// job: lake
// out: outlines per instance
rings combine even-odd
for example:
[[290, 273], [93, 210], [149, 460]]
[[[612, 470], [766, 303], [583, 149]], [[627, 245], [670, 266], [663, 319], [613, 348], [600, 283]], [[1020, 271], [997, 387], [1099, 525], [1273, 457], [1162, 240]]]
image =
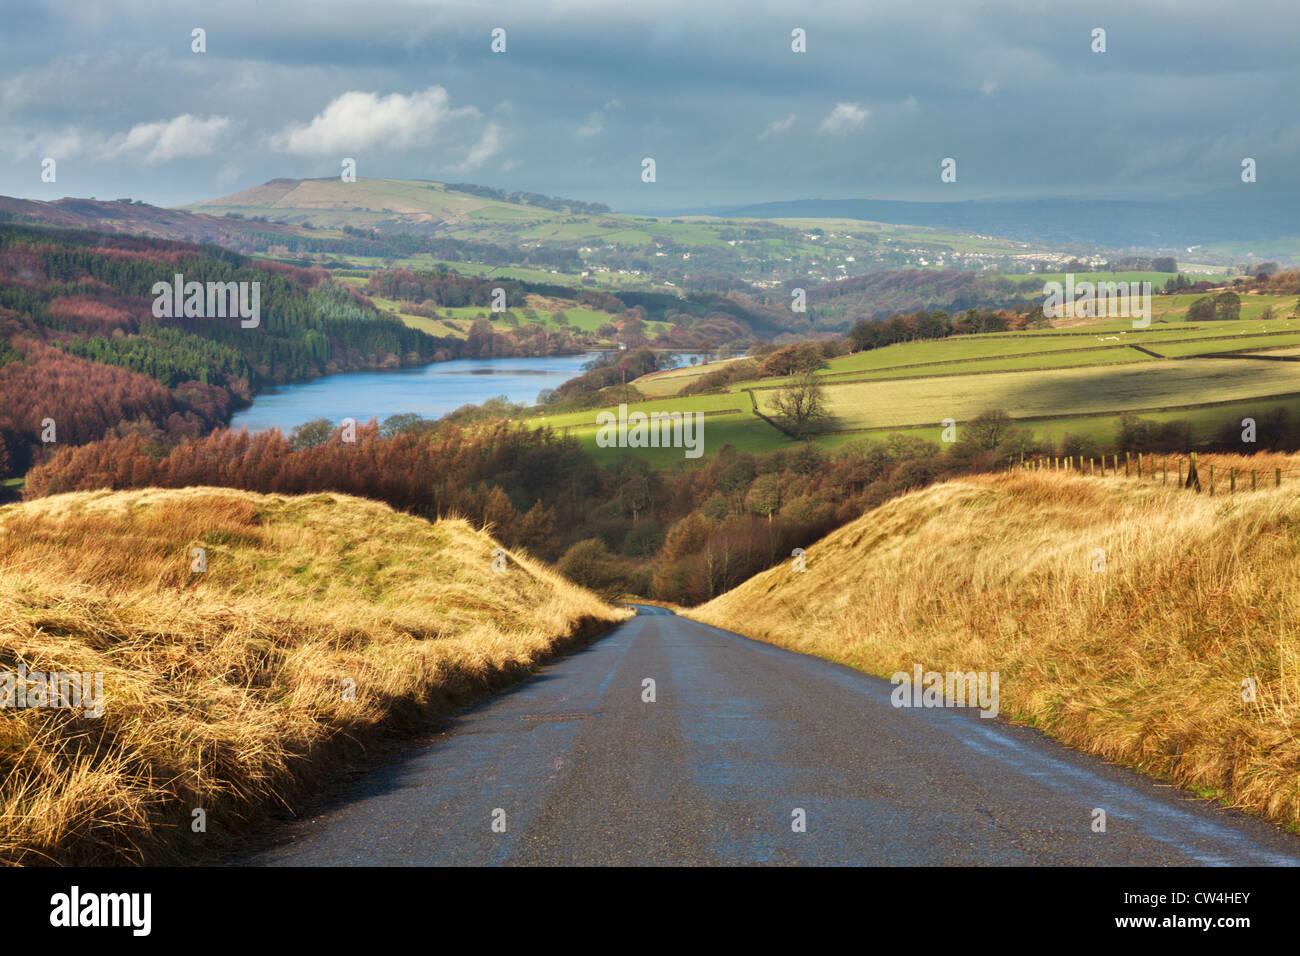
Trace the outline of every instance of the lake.
[[[326, 418], [336, 423], [347, 417], [361, 423], [402, 413], [416, 413], [427, 418], [437, 418], [466, 404], [477, 404], [504, 394], [512, 403], [535, 404], [538, 393], [582, 374], [582, 365], [600, 353], [592, 352], [583, 354], [532, 358], [462, 359], [397, 370], [347, 372], [305, 382], [271, 387], [257, 395], [252, 406], [233, 415], [230, 427], [260, 431], [276, 427], [285, 433], [314, 418]], [[679, 364], [689, 363], [690, 354], [680, 353]]]

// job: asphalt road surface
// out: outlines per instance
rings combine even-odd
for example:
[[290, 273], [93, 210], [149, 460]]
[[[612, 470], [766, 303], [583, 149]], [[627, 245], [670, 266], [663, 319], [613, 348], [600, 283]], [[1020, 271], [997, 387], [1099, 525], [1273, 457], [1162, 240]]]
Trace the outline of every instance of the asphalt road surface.
[[[437, 738], [378, 770], [319, 814], [287, 826], [272, 846], [241, 861], [246, 865], [744, 864], [987, 865], [1300, 865], [1300, 838], [1054, 743], [1039, 733], [962, 709], [893, 708], [890, 683], [816, 658], [798, 655], [647, 607], [639, 614], [587, 648], [547, 666], [533, 678], [465, 713]], [[1095, 807], [1106, 811], [1106, 832], [1093, 832]], [[654, 702], [644, 701], [646, 678], [654, 681]]]

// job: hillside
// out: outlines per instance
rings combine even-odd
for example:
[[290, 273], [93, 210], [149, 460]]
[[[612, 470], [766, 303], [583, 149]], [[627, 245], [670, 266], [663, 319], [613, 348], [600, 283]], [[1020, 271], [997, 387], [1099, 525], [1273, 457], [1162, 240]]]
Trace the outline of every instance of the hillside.
[[[431, 720], [526, 675], [540, 662], [626, 615], [522, 554], [511, 554], [505, 572], [493, 574], [494, 540], [460, 520], [429, 523], [371, 501], [331, 494], [287, 498], [211, 488], [68, 494], [0, 508], [0, 670], [102, 672], [102, 717], [84, 716], [81, 710], [25, 709], [7, 712], [0, 741], [0, 863], [117, 863], [191, 858], [254, 824], [274, 805], [291, 804], [344, 771], [347, 759], [388, 733], [427, 727]], [[207, 833], [191, 832], [192, 808], [206, 811]], [[193, 571], [194, 547], [206, 550], [206, 570]]]
[[[198, 434], [226, 420], [265, 386], [349, 370], [411, 366], [462, 354], [463, 346], [451, 337], [435, 338], [409, 327], [317, 272], [251, 259], [208, 246], [24, 226], [0, 225], [0, 478], [26, 469], [49, 442], [81, 444], [125, 426], [172, 438]], [[178, 272], [195, 281], [244, 283], [239, 294], [249, 293], [249, 318], [199, 307], [192, 316], [156, 317], [154, 283], [171, 284]], [[41, 437], [49, 419], [58, 427], [53, 438]]]
[[[1056, 327], [983, 332], [965, 315], [900, 315], [865, 325], [881, 335], [879, 346], [862, 342], [854, 331], [837, 351], [829, 340], [819, 344], [825, 359], [815, 373], [829, 417], [812, 437], [822, 447], [833, 449], [857, 438], [887, 439], [895, 435], [942, 442], [944, 418], [961, 425], [987, 410], [1002, 409], [1047, 455], [1119, 449], [1126, 412], [1171, 429], [1159, 449], [1185, 452], [1198, 443], [1224, 441], [1224, 430], [1246, 418], [1293, 423], [1300, 414], [1292, 351], [1300, 347], [1300, 309], [1295, 296], [1250, 293], [1242, 295], [1239, 320], [1188, 321], [1188, 309], [1202, 294], [1154, 295], [1151, 326], [1134, 330], [1132, 318], [1059, 320]], [[567, 430], [603, 462], [624, 451], [597, 447], [597, 415], [626, 402], [628, 412], [700, 412], [706, 414], [706, 455], [727, 444], [755, 453], [793, 446], [792, 440], [755, 412], [775, 419], [777, 398], [799, 375], [770, 368], [783, 351], [759, 360], [740, 378], [710, 384], [705, 377], [726, 367], [715, 363], [635, 378], [629, 383], [644, 400], [612, 394], [603, 408], [551, 411], [528, 421]], [[635, 452], [658, 467], [673, 467], [681, 453], [664, 449], [639, 449]], [[936, 321], [951, 334], [931, 339], [924, 336], [926, 320]], [[982, 316], [1006, 328], [1006, 317], [987, 313]], [[1283, 443], [1266, 437], [1266, 447], [1283, 448]]]
[[[0, 196], [0, 221], [102, 231], [138, 236], [188, 242], [208, 242], [238, 251], [248, 251], [250, 224], [231, 219], [156, 206], [127, 199], [109, 201], [77, 198], [66, 198], [53, 201], [32, 200]], [[285, 237], [301, 234], [302, 230], [276, 223], [257, 223], [257, 229], [274, 237]]]
[[[129, 430], [170, 441], [201, 434], [223, 423], [267, 387], [341, 372], [408, 367], [457, 358], [542, 356], [580, 353], [602, 339], [595, 333], [616, 316], [589, 306], [587, 300], [623, 312], [624, 302], [603, 294], [583, 291], [584, 302], [539, 295], [514, 280], [463, 279], [430, 273], [412, 285], [399, 270], [367, 286], [365, 280], [238, 255], [212, 246], [73, 230], [0, 224], [0, 480], [26, 471], [52, 443], [79, 444]], [[188, 316], [155, 316], [155, 282], [171, 287], [179, 273], [194, 281], [243, 283], [239, 295], [256, 290], [257, 313], [248, 324], [222, 307], [210, 312], [201, 300]], [[695, 336], [739, 333], [740, 323], [713, 316], [701, 304], [689, 320]], [[497, 285], [508, 289], [508, 312], [489, 313], [490, 296]], [[414, 297], [416, 302], [394, 301], [362, 290]], [[650, 334], [665, 330], [667, 323], [641, 324]], [[58, 426], [52, 436], [43, 435], [51, 419]]]
[[386, 231], [418, 231], [418, 227], [439, 226], [449, 229], [476, 220], [492, 220], [511, 225], [534, 224], [561, 218], [568, 212], [525, 203], [517, 204], [452, 189], [441, 183], [360, 178], [350, 183], [335, 177], [321, 179], [276, 179], [225, 197], [202, 201], [185, 208], [192, 211], [220, 215], [231, 212], [246, 215], [259, 214], [294, 223], [318, 226], [384, 227]]
[[[1031, 260], [1067, 261], [1062, 249], [962, 231], [877, 223], [844, 218], [778, 219], [706, 216], [666, 217], [597, 211], [595, 204], [519, 194], [507, 202], [502, 191], [473, 185], [358, 177], [353, 183], [338, 178], [301, 180], [279, 179], [236, 193], [183, 207], [189, 212], [263, 220], [302, 229], [347, 230], [349, 242], [367, 236], [420, 238], [386, 249], [403, 266], [414, 267], [420, 254], [497, 267], [526, 265], [602, 286], [672, 290], [687, 286], [708, 292], [740, 285], [784, 291], [781, 284], [795, 281], [813, 286], [888, 269], [922, 267], [1022, 269]], [[346, 250], [354, 261], [368, 250], [338, 242], [327, 244], [331, 251]], [[289, 250], [319, 251], [327, 247], [315, 241], [289, 241]]]
[[[691, 612], [698, 620], [887, 677], [920, 664], [925, 670], [999, 672], [1002, 717], [1036, 726], [1066, 743], [1294, 826], [1300, 824], [1300, 735], [1300, 588], [1300, 505], [1294, 477], [1300, 462], [1280, 455], [1274, 463], [1290, 473], [1279, 488], [1211, 497], [1144, 480], [1034, 472], [954, 480], [888, 503], [807, 547], [805, 572], [795, 573], [789, 560]], [[1256, 702], [1243, 703], [1242, 681], [1255, 680]], [[1104, 552], [1104, 570], [1095, 570], [1098, 549]]]

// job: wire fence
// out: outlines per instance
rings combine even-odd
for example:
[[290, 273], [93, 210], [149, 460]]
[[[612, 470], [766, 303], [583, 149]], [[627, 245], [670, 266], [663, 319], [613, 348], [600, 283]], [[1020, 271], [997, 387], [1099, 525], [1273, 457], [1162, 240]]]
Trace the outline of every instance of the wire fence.
[[1134, 455], [1126, 451], [1121, 462], [1119, 454], [1096, 456], [1031, 456], [1011, 465], [1008, 470], [1066, 472], [1095, 477], [1122, 477], [1147, 480], [1198, 491], [1207, 490], [1210, 495], [1258, 489], [1270, 485], [1280, 487], [1285, 477], [1290, 481], [1300, 476], [1300, 469], [1275, 466], [1249, 468], [1238, 466], [1199, 462], [1197, 452], [1175, 455], [1150, 453]]

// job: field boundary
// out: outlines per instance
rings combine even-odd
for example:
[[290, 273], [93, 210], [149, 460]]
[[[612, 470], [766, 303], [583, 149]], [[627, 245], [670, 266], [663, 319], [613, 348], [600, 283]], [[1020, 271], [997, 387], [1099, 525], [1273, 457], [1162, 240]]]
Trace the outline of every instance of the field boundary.
[[[1204, 357], [1202, 355], [1173, 357], [1158, 355], [1140, 346], [1124, 342], [1112, 344], [1063, 349], [1053, 349], [1022, 353], [1011, 353], [885, 366], [878, 369], [831, 372], [821, 377], [828, 379], [839, 376], [861, 375], [865, 372], [879, 372], [986, 361], [1001, 361], [1015, 358], [1109, 350], [1119, 348], [1134, 348], [1160, 358]], [[1269, 338], [1284, 334], [1300, 334], [1300, 329], [1274, 332], [1261, 332], [1161, 340], [1156, 345], [1164, 345], [1235, 340], [1246, 338]], [[1293, 344], [1276, 346], [1252, 346], [1248, 350], [1262, 351], [1272, 348], [1295, 348]], [[971, 338], [954, 336], [931, 341], [938, 342]], [[762, 389], [774, 386], [757, 386]], [[1094, 363], [1099, 365], [1117, 363]], [[1226, 353], [1205, 353], [1210, 354], [1227, 354]], [[1059, 333], [1063, 335], [1074, 333]]]
[[[1251, 402], [1275, 401], [1300, 398], [1300, 392], [1289, 392], [1202, 403], [1140, 408], [1126, 408], [1088, 412], [1077, 412], [1015, 417], [1010, 420], [1016, 423], [1026, 423], [1078, 418], [1105, 418], [1130, 412], [1134, 414], [1150, 414], [1228, 406]], [[942, 422], [889, 426], [878, 426], [843, 429], [829, 429], [816, 433], [820, 436], [840, 434], [855, 434], [877, 432], [890, 433], [900, 431], [939, 428], [945, 427]]]

